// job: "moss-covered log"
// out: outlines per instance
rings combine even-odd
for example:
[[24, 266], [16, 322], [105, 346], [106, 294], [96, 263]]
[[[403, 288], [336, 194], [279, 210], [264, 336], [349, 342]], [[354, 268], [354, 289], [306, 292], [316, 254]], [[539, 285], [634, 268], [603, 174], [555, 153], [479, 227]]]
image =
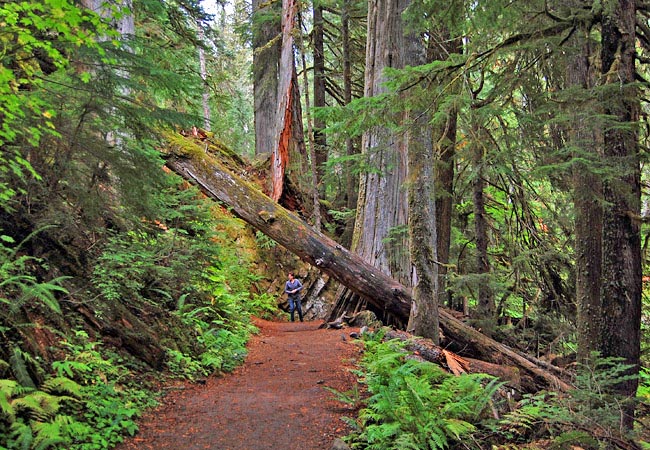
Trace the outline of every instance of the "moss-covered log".
[[191, 158], [179, 157], [170, 157], [167, 162], [168, 167], [186, 179], [197, 184], [205, 194], [231, 207], [233, 213], [283, 246], [304, 260], [313, 265], [364, 297], [375, 306], [406, 321], [410, 307], [410, 294], [405, 287], [322, 233], [315, 230], [303, 221], [295, 214], [285, 209], [242, 178], [234, 174], [215, 158], [207, 154], [201, 155], [193, 154]]
[[[198, 185], [206, 195], [229, 206], [234, 214], [276, 241], [301, 258], [331, 276], [350, 289], [363, 297], [376, 308], [387, 312], [406, 323], [410, 312], [411, 294], [405, 287], [325, 235], [315, 230], [294, 214], [273, 201], [256, 187], [238, 176], [217, 158], [207, 153], [197, 145], [186, 142], [181, 155], [173, 154], [168, 157], [166, 165], [182, 177]], [[453, 340], [458, 348], [463, 347], [468, 353], [498, 364], [514, 365], [526, 372], [539, 383], [538, 387], [550, 387], [567, 391], [570, 386], [552, 373], [505, 346], [482, 334], [445, 311], [440, 310], [440, 325], [448, 342]]]

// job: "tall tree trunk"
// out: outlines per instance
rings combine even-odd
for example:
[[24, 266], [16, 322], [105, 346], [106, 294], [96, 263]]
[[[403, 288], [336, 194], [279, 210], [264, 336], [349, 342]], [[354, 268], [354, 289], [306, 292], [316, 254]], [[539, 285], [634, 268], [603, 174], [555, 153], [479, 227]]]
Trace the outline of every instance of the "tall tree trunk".
[[277, 119], [274, 125], [274, 141], [275, 145], [271, 161], [271, 198], [278, 202], [283, 193], [285, 172], [289, 161], [289, 152], [291, 140], [294, 136], [294, 110], [300, 103], [294, 99], [300, 99], [294, 95], [296, 84], [294, 53], [294, 41], [293, 34], [297, 9], [297, 4], [295, 0], [282, 0], [282, 40], [278, 86], [277, 109]]
[[436, 249], [437, 241], [435, 211], [431, 131], [428, 116], [417, 111], [418, 118], [410, 125], [408, 147], [408, 163], [409, 175], [408, 192], [409, 222], [408, 226], [409, 236], [409, 249], [414, 270], [412, 283], [413, 289], [411, 308], [407, 330], [419, 336], [429, 338], [437, 345], [439, 341], [438, 297], [439, 283]]
[[[406, 143], [403, 136], [391, 132], [388, 127], [376, 126], [364, 134], [362, 141], [362, 153], [370, 170], [361, 174], [360, 179], [358, 206], [352, 245], [352, 250], [358, 254], [368, 262], [406, 285], [410, 285], [411, 273], [406, 230], [407, 218], [407, 202], [406, 191], [402, 186], [407, 178]], [[400, 68], [404, 67], [404, 47], [401, 14], [408, 3], [403, 0], [370, 0], [368, 12], [368, 29], [366, 55], [365, 96], [372, 97], [386, 92], [384, 71], [386, 67]]]
[[[123, 14], [118, 15], [118, 19], [113, 18], [115, 13], [112, 6], [101, 0], [81, 0], [81, 3], [84, 7], [93, 11], [105, 18], [110, 17], [113, 21], [114, 28], [119, 33], [124, 45], [125, 50], [131, 52], [132, 48], [128, 44], [124, 44], [135, 36], [135, 19], [132, 0], [117, 0], [116, 5]], [[123, 147], [128, 137], [124, 131], [123, 127], [118, 126], [114, 129], [110, 130], [105, 130], [105, 140], [110, 147]], [[129, 87], [125, 84], [120, 84], [116, 89], [117, 93], [124, 98], [130, 97], [131, 91]], [[125, 79], [130, 79], [130, 73], [121, 67], [115, 70], [116, 75]], [[118, 114], [118, 109], [113, 107], [109, 109], [112, 115]], [[107, 36], [102, 36], [99, 40], [106, 40]], [[129, 10], [124, 14], [124, 10]]]
[[321, 219], [320, 208], [319, 185], [318, 163], [316, 157], [316, 151], [315, 133], [312, 116], [312, 112], [309, 91], [308, 73], [305, 53], [305, 49], [301, 30], [298, 35], [300, 44], [302, 69], [304, 83], [303, 83], [305, 106], [307, 112], [306, 119], [308, 130], [307, 134], [308, 140], [309, 163], [311, 176], [311, 185], [308, 190], [311, 191], [313, 208], [312, 219], [313, 226], [319, 231], [321, 231]]
[[[572, 37], [567, 48], [568, 67], [567, 74], [567, 83], [569, 88], [581, 92], [578, 98], [570, 101], [568, 113], [572, 115], [569, 127], [569, 146], [574, 149], [573, 180], [573, 190], [575, 214], [574, 240], [576, 283], [577, 323], [578, 333], [578, 360], [586, 363], [591, 352], [597, 349], [601, 318], [602, 314], [600, 300], [602, 252], [601, 238], [602, 228], [602, 192], [600, 178], [585, 161], [596, 160], [602, 157], [602, 143], [598, 140], [590, 118], [597, 109], [589, 98], [582, 97], [594, 86], [590, 74], [590, 46], [588, 40], [588, 31], [581, 27]], [[586, 3], [582, 0], [569, 2], [574, 9]]]
[[[205, 130], [210, 131], [211, 129], [211, 112], [209, 102], [209, 87], [207, 81], [207, 72], [205, 52], [202, 46], [199, 46], [198, 50], [200, 67], [200, 75], [203, 82], [202, 104], [203, 110], [203, 116], [204, 122], [203, 126]], [[198, 35], [201, 42], [204, 38], [204, 34], [200, 23], [197, 23]]]
[[281, 33], [279, 7], [278, 2], [269, 2], [258, 0], [252, 0], [253, 18], [252, 32], [253, 36], [253, 69], [254, 109], [255, 143], [255, 154], [271, 154], [276, 146], [274, 136], [277, 112], [278, 82], [278, 69], [280, 54], [280, 41], [278, 37]]
[[[618, 356], [634, 366], [633, 373], [638, 373], [640, 353], [641, 284], [640, 199], [640, 168], [637, 131], [635, 127], [639, 117], [639, 95], [634, 85], [635, 79], [635, 28], [636, 8], [634, 0], [613, 0], [604, 3], [601, 43], [602, 74], [606, 81], [603, 102], [604, 113], [612, 120], [605, 126], [604, 139], [605, 157], [613, 172], [605, 179], [603, 193], [606, 206], [603, 217], [602, 323], [599, 349], [603, 356]], [[635, 378], [621, 383], [617, 388], [618, 392], [633, 399], [639, 380]], [[631, 428], [633, 424], [634, 405], [631, 400], [625, 409], [625, 425]]]
[[[314, 69], [313, 83], [314, 97], [314, 108], [326, 107], [325, 68], [324, 45], [324, 29], [323, 10], [322, 5], [318, 2], [314, 2], [313, 11], [313, 47]], [[316, 180], [321, 196], [324, 192], [325, 187], [322, 181], [328, 156], [326, 137], [324, 131], [326, 124], [322, 119], [315, 118], [313, 131], [315, 158], [314, 165], [316, 169]]]
[[[347, 105], [352, 101], [352, 80], [351, 69], [352, 65], [351, 56], [350, 27], [351, 0], [343, 0], [342, 23], [342, 32], [343, 78], [344, 104]], [[358, 200], [358, 191], [359, 181], [353, 170], [353, 165], [351, 161], [345, 163], [343, 170], [345, 174], [345, 191], [346, 207], [350, 210], [356, 209]], [[349, 220], [341, 237], [342, 244], [349, 248], [352, 241], [355, 220]], [[355, 140], [351, 137], [347, 136], [345, 140], [346, 148], [346, 155], [349, 157], [358, 154], [358, 139], [355, 147]]]
[[[408, 187], [408, 230], [410, 258], [413, 269], [412, 286], [413, 290], [411, 307], [407, 329], [417, 335], [431, 339], [437, 345], [439, 341], [438, 297], [439, 285], [437, 258], [437, 241], [433, 170], [433, 151], [431, 119], [429, 105], [420, 103], [416, 100], [423, 98], [425, 86], [416, 85], [407, 90], [405, 94], [416, 98], [411, 100], [415, 106], [409, 109], [405, 115], [404, 122], [407, 127]], [[419, 34], [412, 31], [404, 39], [404, 64], [411, 66], [423, 65], [429, 61], [425, 44]]]
[[487, 330], [491, 329], [495, 322], [495, 305], [493, 293], [490, 284], [490, 265], [488, 253], [489, 240], [488, 235], [488, 223], [486, 215], [484, 189], [485, 188], [484, 169], [485, 160], [484, 155], [485, 149], [482, 142], [479, 138], [481, 131], [478, 125], [474, 125], [473, 162], [474, 171], [473, 192], [473, 205], [476, 248], [476, 272], [480, 278], [477, 289], [478, 293], [478, 307], [476, 313], [476, 318], [481, 321], [481, 327]]
[[[446, 281], [450, 254], [453, 207], [453, 192], [454, 186], [457, 125], [458, 110], [453, 108], [447, 112], [447, 117], [444, 123], [437, 125], [434, 131], [434, 176], [435, 188], [437, 244], [437, 254], [439, 279], [438, 300], [439, 305], [447, 304], [451, 309], [458, 305], [452, 305], [452, 298], [446, 291]], [[450, 32], [445, 27], [441, 27], [436, 34], [437, 38], [430, 47], [433, 60], [446, 60], [450, 54], [462, 52], [462, 41], [458, 38], [452, 37]]]

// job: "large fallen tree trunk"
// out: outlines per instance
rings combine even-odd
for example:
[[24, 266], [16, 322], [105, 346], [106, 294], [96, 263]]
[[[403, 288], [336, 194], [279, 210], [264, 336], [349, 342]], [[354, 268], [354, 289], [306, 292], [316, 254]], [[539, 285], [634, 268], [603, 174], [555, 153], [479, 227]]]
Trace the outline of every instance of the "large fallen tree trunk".
[[[235, 174], [217, 158], [205, 152], [203, 148], [189, 142], [183, 144], [183, 155], [170, 154], [165, 165], [187, 180], [196, 184], [206, 195], [229, 206], [233, 213], [307, 262], [315, 266], [364, 298], [378, 309], [390, 313], [406, 324], [410, 312], [411, 294], [405, 287], [330, 238], [317, 231], [301, 220], [298, 216], [279, 205], [251, 184]], [[565, 390], [570, 387], [556, 376], [508, 348], [468, 326], [445, 311], [440, 310], [440, 324], [446, 336], [461, 343], [473, 353], [489, 361], [502, 364], [513, 364], [532, 375], [543, 386]], [[192, 144], [197, 148], [188, 150]]]
[[315, 230], [303, 221], [295, 214], [285, 209], [248, 182], [236, 175], [215, 157], [205, 153], [201, 148], [189, 158], [172, 156], [167, 161], [166, 165], [184, 178], [198, 185], [206, 195], [229, 206], [233, 213], [312, 265], [327, 273], [352, 290], [362, 296], [379, 309], [394, 315], [406, 323], [410, 309], [411, 295], [405, 287], [322, 233]]

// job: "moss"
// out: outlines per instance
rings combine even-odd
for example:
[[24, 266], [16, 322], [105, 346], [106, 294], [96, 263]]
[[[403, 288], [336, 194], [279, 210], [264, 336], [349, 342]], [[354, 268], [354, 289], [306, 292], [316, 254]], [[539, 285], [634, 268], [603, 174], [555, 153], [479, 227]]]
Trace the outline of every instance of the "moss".
[[167, 146], [161, 150], [165, 155], [174, 155], [189, 158], [195, 161], [201, 161], [206, 155], [205, 147], [200, 146], [198, 141], [184, 137], [181, 134], [168, 132], [170, 133], [165, 133], [165, 138], [167, 142]]

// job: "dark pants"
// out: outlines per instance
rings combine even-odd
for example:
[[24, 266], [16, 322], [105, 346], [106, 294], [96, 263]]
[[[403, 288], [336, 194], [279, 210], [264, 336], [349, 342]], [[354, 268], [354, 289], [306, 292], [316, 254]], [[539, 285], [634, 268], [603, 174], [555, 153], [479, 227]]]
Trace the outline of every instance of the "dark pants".
[[300, 320], [302, 323], [303, 319], [301, 304], [301, 299], [299, 296], [294, 298], [290, 297], [289, 298], [289, 310], [292, 323], [294, 320], [294, 311], [297, 310], [299, 315]]

